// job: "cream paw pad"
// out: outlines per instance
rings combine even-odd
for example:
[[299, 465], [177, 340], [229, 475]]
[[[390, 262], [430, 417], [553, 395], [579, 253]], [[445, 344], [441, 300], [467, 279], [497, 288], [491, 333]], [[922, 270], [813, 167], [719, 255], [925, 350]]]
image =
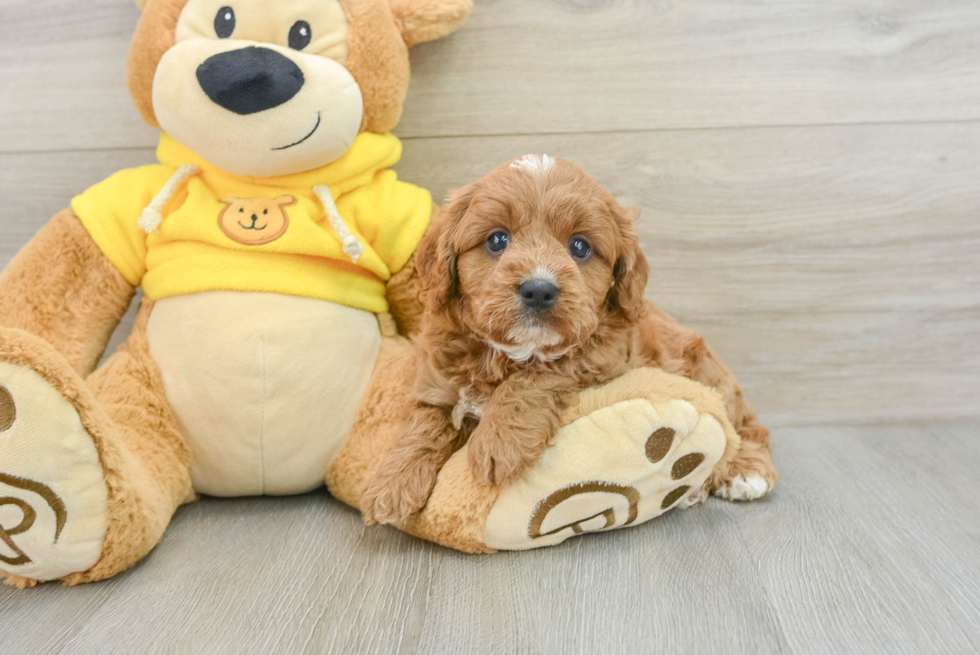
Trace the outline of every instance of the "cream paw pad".
[[107, 520], [107, 490], [97, 449], [71, 402], [25, 362], [0, 361], [0, 572], [40, 581], [56, 579], [91, 568], [100, 559]]
[[579, 534], [639, 525], [679, 505], [688, 506], [702, 497], [701, 489], [731, 443], [737, 444], [737, 437], [721, 412], [721, 420], [698, 403], [707, 390], [694, 382], [671, 380], [671, 384], [690, 383], [689, 394], [677, 394], [677, 388], [663, 398], [657, 389], [664, 373], [642, 368], [609, 385], [583, 395], [580, 409], [603, 404], [563, 426], [535, 468], [520, 480], [501, 492], [486, 521], [485, 540], [488, 547], [501, 550], [518, 550], [554, 545]]

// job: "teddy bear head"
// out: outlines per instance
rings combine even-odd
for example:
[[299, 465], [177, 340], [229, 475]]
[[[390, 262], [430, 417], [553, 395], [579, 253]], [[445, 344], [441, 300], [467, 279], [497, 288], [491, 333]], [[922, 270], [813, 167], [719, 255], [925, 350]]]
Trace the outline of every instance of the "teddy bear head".
[[156, 126], [215, 166], [237, 175], [268, 176], [296, 173], [326, 165], [344, 155], [360, 132], [385, 133], [396, 127], [410, 80], [408, 47], [449, 34], [462, 24], [471, 8], [471, 0], [135, 0], [143, 11], [134, 36], [127, 65], [128, 83], [135, 105], [149, 124]]

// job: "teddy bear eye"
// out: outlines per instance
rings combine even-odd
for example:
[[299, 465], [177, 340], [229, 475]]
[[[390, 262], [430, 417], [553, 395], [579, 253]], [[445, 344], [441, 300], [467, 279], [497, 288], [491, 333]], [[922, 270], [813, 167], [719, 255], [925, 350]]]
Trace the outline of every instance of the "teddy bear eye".
[[311, 43], [312, 36], [312, 32], [309, 24], [305, 21], [298, 21], [291, 28], [288, 41], [290, 48], [297, 50], [302, 50]]
[[234, 10], [228, 6], [220, 8], [215, 18], [214, 25], [215, 31], [218, 37], [222, 39], [229, 38], [234, 32], [236, 25], [236, 19]]

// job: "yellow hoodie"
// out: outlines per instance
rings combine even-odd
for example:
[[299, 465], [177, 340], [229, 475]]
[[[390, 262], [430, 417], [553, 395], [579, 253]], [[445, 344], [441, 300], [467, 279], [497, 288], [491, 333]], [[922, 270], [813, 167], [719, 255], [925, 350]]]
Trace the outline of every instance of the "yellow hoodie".
[[395, 136], [361, 133], [344, 157], [320, 169], [274, 178], [239, 177], [218, 170], [164, 133], [157, 152], [160, 164], [123, 170], [73, 199], [72, 208], [102, 251], [133, 286], [142, 286], [146, 296], [154, 300], [212, 290], [271, 292], [326, 300], [377, 313], [388, 311], [384, 283], [407, 263], [431, 219], [432, 199], [426, 190], [398, 180], [391, 168], [401, 157], [401, 143]]

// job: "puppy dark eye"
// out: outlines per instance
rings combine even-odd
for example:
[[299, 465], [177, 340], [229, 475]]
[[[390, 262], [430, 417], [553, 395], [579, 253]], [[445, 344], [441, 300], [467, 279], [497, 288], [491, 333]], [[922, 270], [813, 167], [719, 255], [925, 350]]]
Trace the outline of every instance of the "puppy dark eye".
[[236, 19], [234, 10], [228, 6], [220, 8], [217, 14], [214, 23], [215, 32], [219, 38], [224, 39], [231, 37], [236, 27]]
[[490, 235], [486, 243], [487, 251], [492, 254], [501, 254], [507, 247], [510, 240], [510, 236], [508, 232], [504, 230], [499, 230]]
[[297, 50], [302, 50], [310, 44], [312, 37], [312, 33], [310, 25], [305, 21], [298, 21], [292, 27], [289, 34], [288, 43], [290, 48]]
[[585, 260], [589, 259], [592, 253], [591, 245], [589, 243], [584, 237], [577, 235], [571, 238], [569, 242], [569, 250], [571, 255], [575, 258], [581, 260]]

